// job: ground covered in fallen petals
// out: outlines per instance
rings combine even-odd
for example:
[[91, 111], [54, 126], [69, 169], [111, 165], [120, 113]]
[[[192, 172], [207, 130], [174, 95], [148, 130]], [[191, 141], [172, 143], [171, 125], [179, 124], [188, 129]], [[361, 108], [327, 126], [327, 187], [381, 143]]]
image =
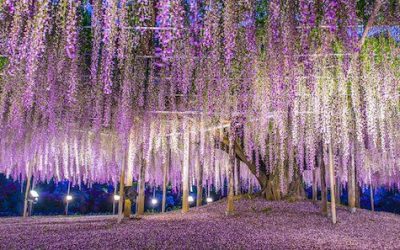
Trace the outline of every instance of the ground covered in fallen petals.
[[260, 199], [242, 199], [235, 202], [237, 213], [232, 216], [226, 217], [224, 211], [226, 203], [222, 201], [198, 208], [193, 208], [189, 213], [184, 215], [179, 212], [172, 212], [165, 214], [146, 215], [142, 220], [127, 220], [118, 225], [115, 217], [109, 216], [74, 217], [34, 217], [26, 219], [18, 218], [6, 218], [0, 219], [0, 249], [157, 249], [291, 249], [296, 248], [311, 249], [400, 249], [400, 215], [359, 210], [353, 215], [344, 208], [338, 208], [338, 225], [331, 224], [329, 218], [323, 217], [319, 211], [319, 207], [308, 201], [295, 203], [281, 202], [270, 202]]

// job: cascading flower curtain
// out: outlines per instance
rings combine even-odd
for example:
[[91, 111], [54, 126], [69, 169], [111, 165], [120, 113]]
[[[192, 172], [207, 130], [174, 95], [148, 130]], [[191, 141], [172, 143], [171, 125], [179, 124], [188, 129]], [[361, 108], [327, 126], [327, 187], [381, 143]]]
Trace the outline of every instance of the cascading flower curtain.
[[[248, 165], [248, 183], [262, 180], [262, 175], [277, 176], [281, 191], [285, 193], [298, 172], [309, 182], [310, 172], [318, 168], [316, 159], [329, 143], [333, 145], [336, 175], [341, 182], [347, 182], [348, 167], [353, 156], [356, 162], [358, 181], [363, 184], [374, 182], [386, 185], [400, 184], [399, 122], [400, 82], [399, 41], [389, 33], [369, 38], [360, 46], [360, 28], [371, 13], [371, 6], [360, 6], [349, 0], [333, 1], [296, 0], [242, 0], [234, 2], [226, 0], [87, 0], [31, 1], [2, 0], [1, 5], [0, 52], [1, 56], [0, 99], [0, 171], [15, 178], [27, 175], [28, 166], [33, 168], [33, 175], [41, 179], [72, 179], [77, 182], [118, 181], [125, 152], [128, 152], [128, 172], [137, 179], [142, 161], [147, 161], [146, 180], [157, 185], [162, 181], [162, 165], [166, 163], [167, 151], [172, 150], [170, 180], [179, 187], [182, 163], [182, 135], [185, 131], [184, 118], [189, 118], [193, 124], [191, 143], [200, 143], [201, 164], [206, 180], [220, 186], [227, 173], [224, 164], [228, 162], [223, 143], [230, 131], [235, 131], [234, 136]], [[399, 18], [399, 4], [386, 3], [379, 21], [386, 25]], [[196, 169], [191, 169], [191, 179], [196, 178]]]

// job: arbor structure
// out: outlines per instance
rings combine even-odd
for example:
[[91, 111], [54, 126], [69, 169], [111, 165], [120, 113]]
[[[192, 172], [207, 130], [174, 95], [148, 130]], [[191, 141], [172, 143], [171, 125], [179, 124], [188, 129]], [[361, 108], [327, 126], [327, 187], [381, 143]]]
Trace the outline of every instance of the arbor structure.
[[[398, 22], [400, 7], [397, 1], [309, 0], [238, 0], [121, 0], [91, 1], [87, 0], [33, 1], [2, 0], [1, 5], [0, 51], [3, 57], [0, 83], [0, 171], [12, 177], [31, 176], [39, 180], [68, 179], [75, 184], [99, 181], [131, 185], [133, 179], [139, 180], [138, 214], [144, 213], [144, 183], [160, 186], [167, 181], [176, 189], [183, 191], [183, 211], [190, 209], [187, 199], [191, 185], [224, 188], [224, 179], [228, 180], [228, 213], [233, 213], [234, 175], [239, 172], [241, 186], [247, 190], [256, 182], [267, 199], [304, 196], [303, 184], [321, 187], [325, 200], [327, 185], [334, 198], [335, 181], [347, 185], [351, 199], [350, 206], [355, 207], [356, 190], [363, 185], [399, 185], [400, 177], [400, 73]], [[234, 167], [236, 159], [241, 162], [237, 172]]]

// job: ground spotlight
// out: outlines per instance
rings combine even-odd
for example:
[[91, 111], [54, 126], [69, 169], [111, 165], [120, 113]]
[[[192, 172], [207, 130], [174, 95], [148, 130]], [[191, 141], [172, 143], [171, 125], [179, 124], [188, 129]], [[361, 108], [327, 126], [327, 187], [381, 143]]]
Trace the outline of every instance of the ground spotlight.
[[156, 198], [152, 198], [151, 201], [152, 206], [153, 205], [157, 205], [158, 201]]
[[194, 202], [194, 200], [193, 196], [189, 196], [188, 199], [189, 202]]
[[30, 196], [33, 198], [39, 198], [39, 196], [38, 192], [34, 190], [30, 190]]
[[114, 195], [114, 201], [119, 201], [120, 200], [120, 196], [118, 195]]
[[208, 202], [206, 203], [210, 203], [213, 202], [213, 198], [209, 197], [208, 196], [206, 200]]
[[72, 201], [73, 199], [72, 195], [67, 195], [66, 198], [67, 201]]

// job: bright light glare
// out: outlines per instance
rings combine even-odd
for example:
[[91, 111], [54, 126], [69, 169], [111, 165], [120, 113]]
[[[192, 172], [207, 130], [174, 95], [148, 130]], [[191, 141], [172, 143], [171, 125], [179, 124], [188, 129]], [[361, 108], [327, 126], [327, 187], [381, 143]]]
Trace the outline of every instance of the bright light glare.
[[70, 195], [67, 195], [66, 198], [67, 201], [72, 201], [73, 199], [74, 198]]
[[208, 202], [206, 203], [210, 203], [214, 201], [213, 200], [211, 197], [207, 197], [206, 201]]
[[188, 199], [189, 202], [194, 202], [194, 198], [191, 196], [189, 196]]
[[30, 190], [30, 195], [34, 198], [38, 198], [39, 196], [38, 192], [34, 190]]
[[158, 200], [154, 198], [153, 197], [151, 201], [152, 205], [156, 205], [158, 202]]
[[118, 195], [114, 195], [114, 201], [119, 201], [120, 200], [120, 196]]

